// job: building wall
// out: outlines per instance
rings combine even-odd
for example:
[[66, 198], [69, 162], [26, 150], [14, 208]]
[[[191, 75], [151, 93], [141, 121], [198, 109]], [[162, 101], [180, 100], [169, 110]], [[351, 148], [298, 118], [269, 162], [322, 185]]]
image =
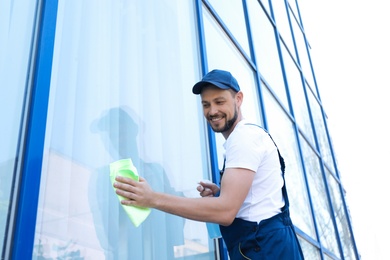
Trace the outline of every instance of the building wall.
[[[120, 206], [109, 179], [109, 163], [124, 158], [131, 158], [139, 173], [146, 178], [154, 189], [185, 197], [197, 197], [196, 183], [203, 178], [218, 181], [218, 169], [221, 165], [223, 137], [212, 133], [203, 120], [199, 97], [192, 94], [192, 86], [202, 75], [215, 68], [229, 70], [237, 79], [244, 94], [243, 112], [245, 117], [269, 130], [287, 163], [286, 182], [291, 204], [291, 215], [307, 259], [357, 259], [358, 255], [328, 130], [326, 120], [310, 58], [309, 37], [305, 35], [298, 6], [295, 1], [279, 1], [233, 0], [228, 3], [219, 0], [201, 1], [162, 1], [39, 1], [27, 9], [17, 1], [6, 1], [0, 9], [8, 19], [1, 20], [0, 33], [7, 36], [0, 51], [1, 63], [0, 74], [10, 88], [0, 88], [9, 96], [0, 105], [2, 122], [10, 122], [0, 136], [7, 144], [0, 158], [2, 181], [0, 234], [4, 234], [2, 256], [12, 255], [21, 258], [32, 255], [37, 258], [77, 257], [84, 259], [200, 259], [227, 258], [222, 242], [209, 237], [206, 224], [184, 219], [154, 210], [141, 227], [135, 228]], [[22, 33], [16, 33], [16, 27], [25, 24]], [[10, 105], [18, 109], [8, 113]], [[8, 65], [12, 61], [17, 70]]]

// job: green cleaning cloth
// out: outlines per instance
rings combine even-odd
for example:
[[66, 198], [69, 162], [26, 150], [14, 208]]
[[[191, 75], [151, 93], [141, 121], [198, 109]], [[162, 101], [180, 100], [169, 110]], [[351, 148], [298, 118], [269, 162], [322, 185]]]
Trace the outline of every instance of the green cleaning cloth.
[[[134, 180], [139, 181], [139, 176], [137, 170], [133, 164], [131, 159], [123, 159], [114, 162], [110, 164], [110, 178], [112, 185], [115, 181], [115, 177], [120, 176], [130, 178]], [[136, 228], [147, 218], [151, 211], [150, 208], [145, 208], [133, 206], [121, 205]], [[124, 200], [127, 198], [117, 195], [119, 200]], [[115, 192], [115, 187], [114, 190]]]

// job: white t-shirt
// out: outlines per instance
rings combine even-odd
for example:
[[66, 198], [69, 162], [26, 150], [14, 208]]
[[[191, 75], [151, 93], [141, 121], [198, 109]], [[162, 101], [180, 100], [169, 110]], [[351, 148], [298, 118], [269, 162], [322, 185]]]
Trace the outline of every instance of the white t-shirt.
[[236, 217], [249, 221], [258, 222], [271, 217], [281, 212], [281, 208], [285, 205], [282, 193], [283, 179], [277, 149], [275, 145], [267, 133], [259, 127], [254, 125], [247, 125], [247, 120], [242, 120], [237, 125], [224, 144], [226, 161], [225, 164], [225, 169], [230, 168], [242, 168], [251, 170], [256, 172], [252, 185]]

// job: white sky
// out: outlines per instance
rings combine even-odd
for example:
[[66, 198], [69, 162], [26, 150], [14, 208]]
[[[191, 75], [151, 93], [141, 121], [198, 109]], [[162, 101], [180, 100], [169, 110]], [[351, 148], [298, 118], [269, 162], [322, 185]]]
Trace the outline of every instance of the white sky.
[[312, 48], [312, 58], [322, 101], [328, 116], [328, 122], [339, 166], [341, 177], [347, 192], [347, 201], [351, 212], [355, 236], [362, 259], [389, 259], [388, 248], [390, 244], [390, 225], [386, 222], [390, 219], [388, 207], [390, 196], [389, 176], [390, 170], [390, 122], [389, 117], [390, 107], [389, 92], [390, 58], [390, 8], [386, 1], [375, 0], [369, 1], [336, 0], [320, 1], [298, 0], [305, 29], [309, 36], [309, 41]]

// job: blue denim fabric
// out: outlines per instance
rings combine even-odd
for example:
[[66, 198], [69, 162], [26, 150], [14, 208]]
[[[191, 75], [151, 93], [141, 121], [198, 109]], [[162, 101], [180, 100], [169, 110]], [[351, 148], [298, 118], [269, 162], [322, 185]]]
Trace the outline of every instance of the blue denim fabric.
[[230, 226], [220, 226], [222, 236], [227, 246], [229, 254], [231, 260], [250, 259], [264, 259], [281, 260], [285, 259], [292, 260], [304, 259], [303, 255], [287, 210], [270, 218], [262, 221], [258, 224], [255, 222], [251, 222], [236, 218]]

